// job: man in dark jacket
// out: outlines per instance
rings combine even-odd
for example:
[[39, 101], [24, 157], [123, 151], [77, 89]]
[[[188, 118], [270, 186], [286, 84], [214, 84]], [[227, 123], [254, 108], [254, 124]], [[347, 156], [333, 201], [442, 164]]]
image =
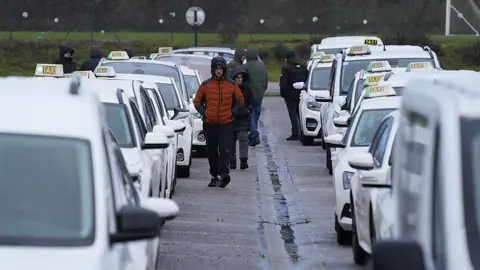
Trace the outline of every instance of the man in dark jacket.
[[253, 96], [249, 88], [247, 87], [248, 75], [242, 68], [234, 68], [231, 73], [231, 77], [239, 87], [242, 93], [245, 103], [246, 104], [235, 104], [233, 108], [233, 122], [235, 131], [233, 141], [233, 146], [230, 164], [230, 169], [236, 169], [237, 160], [236, 159], [236, 142], [239, 141], [239, 149], [240, 169], [248, 169], [248, 134], [251, 128], [251, 118], [250, 113], [252, 109]]
[[258, 52], [256, 48], [252, 47], [247, 49], [246, 56], [247, 63], [243, 65], [243, 69], [249, 74], [249, 80], [247, 84], [249, 88], [252, 92], [254, 99], [252, 106], [253, 107], [251, 126], [251, 130], [249, 136], [249, 145], [254, 146], [260, 143], [259, 134], [257, 127], [261, 112], [262, 101], [268, 86], [268, 72], [266, 67], [263, 63], [259, 61]]
[[93, 46], [90, 51], [90, 55], [88, 59], [83, 62], [80, 67], [80, 70], [83, 71], [87, 71], [89, 70], [93, 72], [98, 65], [98, 64], [102, 57], [102, 52], [100, 47], [96, 46]]
[[235, 51], [234, 57], [232, 61], [229, 62], [227, 66], [229, 74], [231, 75], [232, 70], [236, 68], [241, 68], [246, 57], [246, 50], [243, 48], [237, 48]]
[[[214, 57], [211, 61], [211, 71], [212, 77], [203, 82], [198, 89], [193, 102], [196, 109], [203, 118], [203, 129], [206, 141], [208, 161], [212, 178], [208, 186], [225, 188], [230, 183], [229, 164], [231, 153], [232, 140], [234, 131], [232, 115], [233, 107], [234, 103], [244, 104], [243, 96], [241, 91], [234, 81], [227, 78], [227, 64], [224, 58], [220, 57]], [[218, 178], [219, 174], [221, 178]]]
[[70, 47], [65, 45], [60, 45], [59, 50], [59, 57], [52, 63], [54, 64], [58, 64], [63, 66], [63, 72], [66, 74], [72, 73], [77, 70], [76, 69], [76, 64], [74, 60], [73, 59], [74, 50]]
[[294, 83], [299, 82], [306, 82], [308, 75], [308, 71], [304, 64], [303, 64], [297, 59], [295, 51], [287, 51], [286, 55], [285, 64], [282, 68], [282, 71], [280, 77], [280, 94], [284, 99], [288, 111], [292, 129], [292, 134], [287, 139], [287, 141], [299, 140], [300, 127], [299, 110], [300, 90], [295, 89], [293, 86]]

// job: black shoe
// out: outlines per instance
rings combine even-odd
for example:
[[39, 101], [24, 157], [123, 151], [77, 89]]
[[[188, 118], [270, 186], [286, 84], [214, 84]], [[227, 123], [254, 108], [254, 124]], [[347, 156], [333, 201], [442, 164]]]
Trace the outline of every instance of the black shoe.
[[219, 181], [220, 181], [218, 177], [219, 176], [215, 176], [214, 178], [213, 176], [209, 184], [208, 183], [208, 187], [218, 187], [219, 185]]
[[221, 176], [220, 181], [218, 186], [222, 188], [224, 188], [229, 184], [231, 179], [229, 174], [225, 174]]
[[237, 160], [233, 160], [231, 161], [230, 162], [230, 169], [236, 169], [237, 168], [236, 161]]
[[256, 145], [260, 144], [260, 139], [258, 134], [256, 137], [255, 135], [255, 143]]
[[299, 140], [299, 136], [297, 135], [292, 135], [287, 138], [285, 139], [288, 141], [294, 141]]
[[240, 168], [241, 170], [248, 169], [249, 167], [247, 161], [249, 159], [245, 158], [241, 158], [243, 159], [240, 159]]

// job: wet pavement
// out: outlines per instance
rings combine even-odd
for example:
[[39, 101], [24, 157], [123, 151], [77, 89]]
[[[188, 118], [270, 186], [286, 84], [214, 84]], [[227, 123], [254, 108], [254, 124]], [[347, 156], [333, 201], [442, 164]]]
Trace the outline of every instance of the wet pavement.
[[291, 133], [288, 117], [283, 100], [279, 97], [265, 97], [260, 125], [261, 144], [250, 148], [249, 169], [245, 171], [235, 170], [231, 173], [232, 181], [226, 189], [206, 187], [209, 181], [207, 158], [195, 158], [193, 162], [192, 175], [187, 179], [178, 179], [174, 200], [180, 205], [181, 215], [166, 225], [162, 233], [158, 269], [235, 269], [339, 269], [343, 270], [358, 269], [366, 269], [354, 265], [350, 246], [339, 246], [336, 242], [334, 227], [333, 196], [332, 180], [325, 167], [325, 153], [320, 146], [305, 147], [298, 142], [288, 142], [284, 139]]

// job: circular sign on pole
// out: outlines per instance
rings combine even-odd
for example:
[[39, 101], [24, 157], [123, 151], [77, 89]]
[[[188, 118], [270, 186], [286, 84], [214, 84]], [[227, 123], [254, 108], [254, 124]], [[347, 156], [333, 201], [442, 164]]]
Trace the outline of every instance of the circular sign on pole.
[[200, 26], [205, 22], [205, 18], [206, 18], [204, 10], [202, 8], [193, 6], [195, 7], [190, 7], [186, 12], [186, 20], [189, 25], [194, 26]]

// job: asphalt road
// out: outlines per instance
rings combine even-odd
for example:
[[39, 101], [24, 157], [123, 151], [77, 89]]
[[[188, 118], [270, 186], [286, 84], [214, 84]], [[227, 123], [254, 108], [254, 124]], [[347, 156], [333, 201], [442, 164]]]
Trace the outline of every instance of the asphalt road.
[[187, 179], [178, 179], [174, 200], [180, 205], [181, 215], [176, 219], [166, 224], [160, 244], [159, 269], [227, 269], [231, 270], [258, 269], [339, 269], [343, 270], [364, 269], [353, 264], [351, 247], [339, 246], [335, 241], [332, 180], [325, 167], [325, 154], [320, 146], [303, 147], [299, 142], [288, 142], [284, 139], [289, 135], [290, 125], [283, 100], [279, 97], [265, 97], [260, 123], [261, 144], [250, 148], [249, 169], [245, 171], [236, 170], [231, 173], [232, 181], [226, 189], [206, 187], [209, 181], [207, 158], [194, 158], [192, 176]]

